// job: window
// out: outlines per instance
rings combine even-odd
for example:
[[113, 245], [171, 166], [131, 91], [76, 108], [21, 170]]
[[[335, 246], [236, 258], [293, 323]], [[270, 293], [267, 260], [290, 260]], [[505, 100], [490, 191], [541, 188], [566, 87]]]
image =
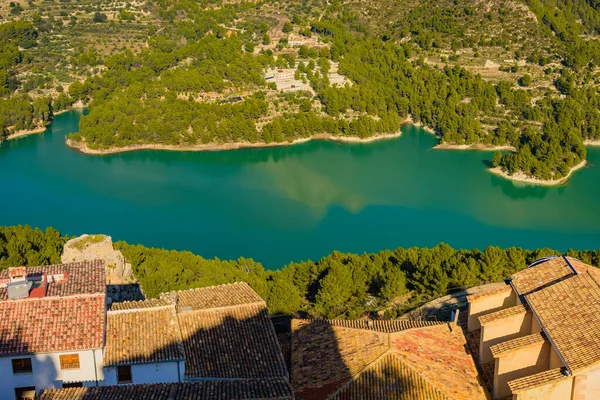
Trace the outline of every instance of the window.
[[79, 354], [77, 353], [74, 354], [60, 355], [60, 365], [62, 370], [69, 369], [80, 369]]
[[31, 386], [29, 387], [25, 387], [15, 388], [15, 396], [17, 400], [33, 400], [35, 399], [36, 391], [35, 386]]
[[68, 383], [64, 383], [62, 384], [62, 388], [74, 388], [83, 387], [83, 386], [82, 382], [72, 382]]
[[17, 359], [13, 359], [11, 360], [12, 362], [13, 374], [27, 373], [31, 373], [32, 371], [32, 367], [31, 358], [21, 358]]
[[132, 379], [131, 366], [120, 366], [118, 367], [117, 368], [117, 383], [119, 384], [132, 383]]

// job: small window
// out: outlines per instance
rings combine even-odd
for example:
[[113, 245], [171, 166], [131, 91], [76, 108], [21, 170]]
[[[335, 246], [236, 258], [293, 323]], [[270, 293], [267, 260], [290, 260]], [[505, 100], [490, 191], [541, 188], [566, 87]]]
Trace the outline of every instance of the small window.
[[15, 388], [15, 395], [17, 400], [35, 400], [36, 390], [35, 386], [31, 386], [27, 387], [23, 387]]
[[13, 374], [30, 373], [32, 372], [32, 367], [31, 358], [20, 358], [18, 359], [14, 359], [10, 360], [12, 361]]
[[74, 354], [60, 355], [60, 365], [62, 370], [69, 369], [80, 369], [79, 354], [77, 353]]
[[117, 383], [120, 384], [132, 383], [132, 379], [131, 366], [120, 366], [118, 367], [117, 368]]
[[62, 388], [76, 388], [83, 387], [83, 386], [82, 382], [72, 382], [68, 383], [64, 383], [62, 384]]

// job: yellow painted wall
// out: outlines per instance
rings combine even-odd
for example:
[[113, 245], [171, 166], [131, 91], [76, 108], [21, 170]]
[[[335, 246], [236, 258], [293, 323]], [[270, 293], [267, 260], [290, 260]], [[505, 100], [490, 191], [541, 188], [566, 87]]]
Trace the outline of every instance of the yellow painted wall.
[[600, 367], [596, 367], [596, 368], [583, 374], [579, 374], [574, 377], [573, 392], [573, 396], [572, 400], [585, 400], [600, 399]]
[[493, 361], [493, 357], [490, 348], [493, 345], [530, 334], [532, 313], [530, 312], [523, 313], [487, 323], [482, 326], [480, 346], [480, 360], [481, 364]]
[[525, 348], [513, 351], [501, 356], [495, 360], [494, 387], [494, 398], [501, 398], [512, 394], [507, 382], [548, 370], [551, 344], [547, 341], [536, 345], [529, 346]]
[[558, 354], [552, 345], [550, 348], [550, 352], [549, 369], [553, 369], [563, 367], [564, 365]]
[[551, 383], [544, 386], [521, 392], [513, 396], [513, 400], [569, 400], [571, 397], [573, 379], [564, 379], [557, 382]]
[[481, 326], [477, 317], [517, 305], [517, 297], [512, 290], [508, 289], [507, 290], [496, 294], [476, 299], [468, 303], [468, 331], [470, 332], [474, 330], [480, 329]]

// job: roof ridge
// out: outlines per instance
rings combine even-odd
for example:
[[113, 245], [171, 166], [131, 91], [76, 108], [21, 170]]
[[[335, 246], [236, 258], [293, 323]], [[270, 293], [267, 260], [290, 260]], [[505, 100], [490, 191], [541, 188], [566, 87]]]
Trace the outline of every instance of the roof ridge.
[[0, 300], [0, 304], [11, 303], [20, 303], [38, 301], [45, 301], [65, 299], [66, 300], [80, 298], [97, 297], [102, 296], [106, 297], [106, 293], [97, 292], [95, 293], [80, 293], [58, 296], [47, 295], [43, 297], [30, 297], [19, 299], [12, 299]]
[[227, 283], [201, 287], [197, 288], [182, 289], [159, 293], [162, 295], [173, 293], [188, 292], [193, 291], [202, 290], [219, 287], [237, 285], [244, 285], [244, 284], [251, 288], [253, 290], [249, 284], [247, 282], [243, 281], [237, 281], [235, 282]]
[[130, 313], [140, 312], [155, 311], [159, 309], [162, 309], [175, 308], [175, 304], [168, 304], [164, 305], [160, 305], [148, 307], [133, 308], [123, 309], [114, 309], [116, 310], [108, 309], [107, 311], [107, 315], [121, 314]]
[[246, 307], [255, 306], [262, 306], [266, 307], [266, 302], [263, 300], [259, 301], [258, 301], [250, 303], [243, 303], [225, 306], [216, 307], [208, 308], [193, 309], [188, 311], [182, 311], [180, 310], [176, 312], [180, 313], [193, 313], [202, 312], [215, 311], [227, 309]]

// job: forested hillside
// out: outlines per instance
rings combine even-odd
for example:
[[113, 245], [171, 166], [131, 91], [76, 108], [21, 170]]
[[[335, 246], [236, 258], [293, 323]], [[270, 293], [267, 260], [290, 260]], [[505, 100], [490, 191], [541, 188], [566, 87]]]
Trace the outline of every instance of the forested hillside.
[[167, 146], [194, 146], [235, 143], [281, 143], [325, 133], [334, 136], [366, 137], [395, 132], [408, 117], [433, 129], [444, 143], [506, 147], [516, 150], [495, 155], [493, 163], [511, 174], [519, 172], [544, 180], [558, 180], [586, 158], [585, 141], [600, 141], [600, 98], [598, 94], [600, 46], [597, 38], [600, 12], [590, 1], [516, 0], [457, 0], [389, 2], [321, 1], [196, 2], [187, 0], [148, 0], [138, 3], [38, 0], [5, 9], [0, 32], [3, 44], [0, 67], [0, 124], [4, 138], [18, 130], [40, 127], [52, 118], [53, 113], [75, 105], [91, 107], [89, 115], [81, 119], [80, 132], [70, 136], [70, 144], [81, 149], [103, 150], [148, 144]]
[[[265, 270], [259, 262], [244, 258], [228, 261], [204, 258], [186, 251], [172, 251], [116, 242], [116, 246], [130, 263], [147, 296], [156, 298], [162, 292], [215, 285], [240, 281], [248, 282], [267, 302], [271, 313], [333, 318], [357, 318], [369, 313], [385, 310], [387, 317], [395, 317], [428, 300], [445, 294], [452, 289], [468, 287], [489, 282], [496, 282], [518, 271], [540, 257], [561, 254], [552, 249], [525, 250], [518, 248], [501, 249], [492, 245], [483, 250], [456, 250], [443, 243], [431, 249], [423, 248], [397, 249], [359, 255], [335, 252], [315, 262], [309, 261], [291, 263], [276, 271]], [[25, 226], [0, 228], [0, 268], [21, 265], [44, 265], [58, 263], [67, 238], [49, 227], [45, 232]], [[569, 250], [567, 254], [594, 266], [600, 265], [600, 252]]]

